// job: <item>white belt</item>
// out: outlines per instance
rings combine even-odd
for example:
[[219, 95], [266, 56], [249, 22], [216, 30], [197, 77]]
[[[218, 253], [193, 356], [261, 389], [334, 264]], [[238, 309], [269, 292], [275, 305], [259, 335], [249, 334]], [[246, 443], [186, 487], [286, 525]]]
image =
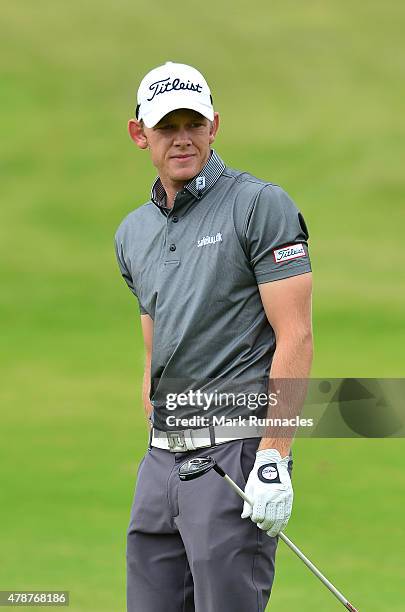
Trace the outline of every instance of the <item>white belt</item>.
[[[255, 438], [263, 436], [263, 428], [256, 427], [237, 428], [222, 426], [216, 427], [209, 427], [198, 429], [187, 429], [179, 431], [164, 431], [153, 428], [151, 436], [151, 446], [170, 451], [175, 453], [180, 452], [186, 452], [218, 445], [224, 443], [234, 440], [249, 438]], [[234, 435], [231, 434], [233, 429]]]

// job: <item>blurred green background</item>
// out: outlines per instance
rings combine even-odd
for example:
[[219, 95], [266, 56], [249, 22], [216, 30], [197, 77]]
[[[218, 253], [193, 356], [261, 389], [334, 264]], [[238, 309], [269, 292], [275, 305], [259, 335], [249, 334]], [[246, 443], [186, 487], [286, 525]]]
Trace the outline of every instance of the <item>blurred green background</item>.
[[[359, 2], [322, 0], [244, 3], [240, 1], [171, 3], [122, 0], [106, 1], [3, 0], [0, 22], [1, 198], [1, 306], [0, 589], [69, 589], [74, 612], [119, 612], [125, 609], [125, 536], [137, 466], [147, 443], [140, 398], [143, 357], [137, 305], [119, 275], [113, 252], [113, 234], [124, 215], [147, 199], [154, 173], [146, 153], [137, 150], [126, 134], [126, 121], [133, 114], [137, 85], [147, 70], [169, 59], [194, 64], [207, 76], [223, 123], [215, 148], [228, 164], [284, 186], [302, 210], [309, 227], [314, 279], [315, 376], [400, 377], [404, 371], [404, 184], [405, 4], [395, 0]], [[295, 506], [288, 533], [362, 611], [405, 610], [402, 503], [404, 491], [403, 440], [296, 440], [295, 445]], [[271, 611], [339, 610], [339, 604], [281, 543]]]

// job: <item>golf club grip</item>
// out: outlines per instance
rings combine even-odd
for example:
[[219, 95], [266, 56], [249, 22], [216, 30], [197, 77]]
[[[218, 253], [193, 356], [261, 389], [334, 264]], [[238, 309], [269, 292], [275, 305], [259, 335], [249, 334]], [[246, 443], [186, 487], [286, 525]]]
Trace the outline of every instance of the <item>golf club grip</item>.
[[[279, 532], [279, 538], [284, 541], [287, 545], [321, 581], [335, 596], [346, 608], [352, 612], [358, 612], [343, 595], [319, 570], [302, 552], [283, 532]], [[253, 506], [252, 501], [248, 498], [243, 490], [225, 473], [224, 478], [233, 489], [237, 492], [239, 496], [251, 506]]]

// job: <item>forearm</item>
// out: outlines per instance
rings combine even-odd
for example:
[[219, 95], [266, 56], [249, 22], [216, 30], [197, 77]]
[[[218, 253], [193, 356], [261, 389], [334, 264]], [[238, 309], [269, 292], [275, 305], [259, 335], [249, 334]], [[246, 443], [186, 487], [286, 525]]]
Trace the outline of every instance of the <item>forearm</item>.
[[[277, 393], [277, 405], [269, 407], [268, 418], [291, 419], [300, 415], [304, 401], [313, 358], [313, 348], [312, 335], [308, 333], [297, 339], [279, 341], [274, 355], [270, 373], [269, 392]], [[282, 457], [288, 456], [295, 433], [296, 427], [280, 427], [268, 427], [259, 444], [259, 450], [272, 448], [278, 450]]]
[[148, 430], [151, 426], [150, 418], [153, 410], [153, 407], [150, 401], [150, 390], [151, 370], [150, 365], [146, 362], [145, 366], [143, 378], [142, 392], [143, 404], [148, 427]]

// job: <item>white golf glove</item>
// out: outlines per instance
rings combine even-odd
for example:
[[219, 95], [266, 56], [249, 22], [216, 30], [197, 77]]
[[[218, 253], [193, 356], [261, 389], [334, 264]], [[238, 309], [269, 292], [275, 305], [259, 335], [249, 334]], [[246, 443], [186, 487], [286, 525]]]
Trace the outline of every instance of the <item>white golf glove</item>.
[[266, 531], [268, 535], [273, 537], [286, 527], [291, 514], [293, 499], [293, 490], [288, 469], [289, 455], [282, 459], [278, 450], [271, 449], [257, 451], [255, 463], [246, 483], [245, 494], [253, 503], [252, 507], [245, 501], [241, 518], [250, 518], [261, 529]]

